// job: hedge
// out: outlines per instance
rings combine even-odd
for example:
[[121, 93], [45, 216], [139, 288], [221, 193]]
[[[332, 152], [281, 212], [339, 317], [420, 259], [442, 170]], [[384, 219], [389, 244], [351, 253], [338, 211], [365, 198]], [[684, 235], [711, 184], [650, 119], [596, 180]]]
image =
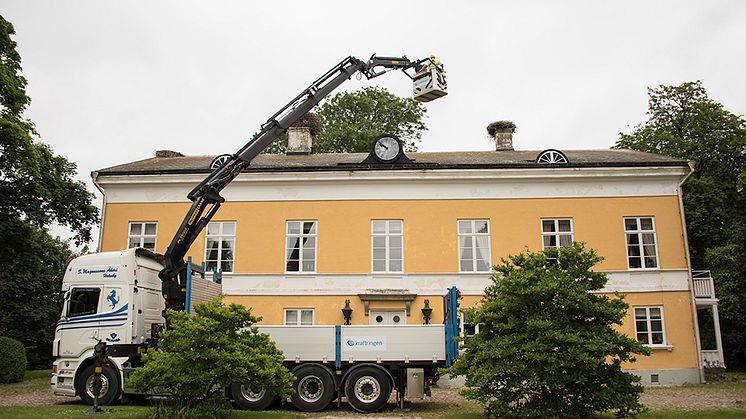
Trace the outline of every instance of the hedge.
[[27, 361], [25, 349], [22, 343], [14, 339], [7, 337], [0, 337], [0, 383], [13, 383], [22, 381], [26, 370]]

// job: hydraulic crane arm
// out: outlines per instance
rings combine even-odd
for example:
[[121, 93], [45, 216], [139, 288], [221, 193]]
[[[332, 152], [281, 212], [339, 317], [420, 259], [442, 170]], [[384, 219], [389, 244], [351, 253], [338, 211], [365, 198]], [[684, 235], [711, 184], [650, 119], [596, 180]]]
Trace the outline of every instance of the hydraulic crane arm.
[[407, 69], [419, 69], [425, 62], [433, 62], [430, 58], [412, 61], [405, 57], [378, 57], [374, 55], [366, 62], [353, 57], [347, 57], [323, 75], [271, 117], [261, 126], [261, 130], [246, 144], [209, 175], [187, 195], [192, 204], [167, 249], [165, 255], [165, 267], [159, 274], [163, 284], [163, 293], [166, 299], [166, 307], [178, 310], [183, 309], [186, 264], [183, 259], [194, 241], [211, 220], [225, 199], [219, 193], [250, 164], [251, 160], [286, 133], [288, 128], [297, 122], [323, 99], [358, 72], [370, 79], [395, 69], [399, 69], [412, 78]]

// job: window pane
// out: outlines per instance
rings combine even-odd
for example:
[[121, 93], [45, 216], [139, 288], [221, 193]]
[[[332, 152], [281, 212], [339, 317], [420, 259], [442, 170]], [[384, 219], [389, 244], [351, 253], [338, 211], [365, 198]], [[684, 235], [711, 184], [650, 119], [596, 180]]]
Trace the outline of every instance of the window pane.
[[286, 310], [285, 313], [285, 324], [288, 325], [297, 325], [298, 323], [298, 311], [296, 310]]
[[472, 222], [469, 220], [462, 220], [458, 222], [459, 235], [460, 234], [468, 234], [472, 233]]
[[645, 256], [650, 256], [654, 257], [655, 255], [655, 246], [653, 245], [643, 245], [643, 251]]
[[208, 238], [207, 243], [206, 260], [218, 260], [218, 242], [216, 239]]
[[156, 233], [156, 223], [146, 223], [145, 225], [145, 229], [144, 234], [147, 235], [155, 235]]
[[303, 228], [304, 234], [316, 234], [316, 222], [304, 222], [304, 226]]
[[653, 223], [652, 218], [641, 218], [640, 221], [640, 229], [643, 230], [653, 230]]
[[459, 240], [459, 247], [464, 248], [470, 248], [473, 246], [472, 241], [472, 236], [466, 236], [464, 237], [460, 237]]
[[226, 248], [225, 245], [221, 251], [221, 255], [220, 259], [223, 261], [229, 261], [233, 260], [233, 252], [231, 248]]
[[296, 258], [295, 260], [288, 260], [286, 264], [286, 271], [291, 272], [298, 272], [299, 270], [299, 262]]
[[402, 261], [400, 260], [391, 260], [390, 263], [389, 270], [393, 272], [401, 272], [402, 270]]
[[661, 317], [661, 309], [657, 307], [651, 307], [649, 310], [650, 315], [651, 319], [660, 319]]
[[206, 270], [209, 271], [214, 271], [217, 265], [217, 262], [215, 261], [208, 261], [210, 260], [206, 261]]
[[477, 236], [473, 239], [475, 239], [476, 254], [477, 258], [482, 258], [480, 259], [488, 260], [489, 238], [488, 236]]
[[143, 247], [150, 250], [154, 250], [155, 248], [155, 238], [153, 237], [145, 237], [143, 240]]
[[302, 310], [301, 313], [301, 325], [312, 325], [313, 323], [313, 311], [311, 310]]
[[465, 272], [469, 272], [474, 271], [473, 266], [473, 261], [470, 259], [466, 260], [461, 260], [460, 263], [460, 270]]
[[572, 235], [560, 235], [560, 246], [563, 246], [572, 245]]
[[478, 220], [476, 221], [475, 222], [475, 232], [484, 234], [488, 233], [488, 222], [485, 220]]
[[220, 233], [220, 223], [208, 223], [207, 230], [207, 235], [219, 235]]
[[543, 236], [543, 241], [544, 247], [556, 247], [556, 236], [554, 235], [545, 235], [547, 236]]
[[374, 248], [373, 251], [373, 259], [376, 260], [385, 260], [385, 249], [383, 248]]
[[222, 234], [225, 235], [235, 235], [235, 223], [231, 222], [224, 222], [226, 223], [222, 223]]
[[627, 218], [629, 219], [625, 219], [625, 229], [629, 231], [633, 231], [637, 230], [637, 220], [634, 218]]
[[386, 231], [386, 222], [384, 221], [373, 221], [372, 224], [372, 229], [373, 233], [380, 234], [384, 234]]
[[476, 271], [483, 272], [489, 271], [489, 267], [486, 261], [481, 259], [477, 259], [476, 264]]
[[386, 270], [386, 264], [385, 260], [374, 260], [373, 263], [373, 271], [376, 272], [385, 272]]
[[316, 238], [314, 237], [308, 237], [303, 239], [303, 248], [306, 249], [315, 249], [316, 245]]
[[310, 261], [315, 259], [315, 249], [304, 249], [303, 252], [303, 259], [306, 260]]
[[138, 238], [130, 238], [128, 242], [128, 248], [132, 248], [139, 247], [140, 245], [140, 239]]
[[374, 236], [373, 239], [373, 247], [376, 248], [385, 248], [386, 242], [386, 237], [384, 236]]
[[657, 262], [655, 257], [645, 257], [645, 267], [648, 268], [656, 268], [657, 266]]
[[639, 238], [638, 234], [634, 233], [632, 234], [627, 234], [627, 243], [630, 245], [635, 244], [639, 244]]
[[647, 317], [646, 310], [645, 308], [635, 308], [635, 315], [636, 319], [644, 319]]
[[301, 230], [300, 228], [301, 224], [300, 222], [296, 221], [289, 221], [288, 224], [287, 228], [288, 230], [288, 234], [300, 234]]
[[400, 236], [389, 236], [389, 246], [392, 248], [401, 248], [402, 246], [402, 237]]
[[221, 266], [220, 268], [222, 272], [233, 272], [233, 262], [231, 261], [223, 261], [222, 263], [221, 261]]
[[662, 332], [663, 328], [662, 327], [662, 320], [651, 320], [650, 323], [650, 327], [651, 331], [656, 332]]
[[472, 260], [474, 256], [472, 247], [467, 247], [469, 248], [465, 248], [461, 249], [460, 256], [461, 259]]
[[568, 218], [563, 220], [558, 220], [558, 225], [560, 233], [561, 232], [570, 232], [571, 230], [571, 222]]
[[401, 260], [402, 258], [402, 249], [400, 248], [396, 248], [392, 247], [389, 251], [389, 258], [393, 260]]
[[663, 338], [663, 334], [661, 333], [652, 333], [652, 344], [657, 345], [661, 345], [664, 343]]
[[637, 333], [637, 339], [640, 343], [647, 344], [649, 343], [648, 338], [648, 334], [646, 333]]
[[640, 258], [638, 257], [631, 257], [627, 260], [629, 260], [629, 267], [634, 269], [643, 267], [642, 266], [642, 262]]
[[647, 321], [645, 320], [638, 320], [637, 322], [636, 320], [637, 331], [640, 332], [647, 332], [648, 330], [647, 325]]
[[82, 289], [73, 289], [71, 293], [68, 312], [68, 317], [73, 317], [94, 314], [97, 312], [100, 290], [99, 288], [86, 288]]
[[554, 232], [556, 231], [555, 227], [555, 223], [554, 220], [542, 220], [542, 231], [546, 233], [550, 232]]
[[395, 220], [389, 222], [389, 233], [395, 234], [399, 234], [402, 233], [402, 222], [397, 220]]
[[130, 225], [130, 235], [141, 235], [142, 233], [142, 224], [140, 223], [133, 223], [131, 224]]
[[304, 260], [302, 264], [303, 269], [303, 272], [313, 272], [315, 269], [315, 261], [311, 260], [312, 261], [308, 261]]

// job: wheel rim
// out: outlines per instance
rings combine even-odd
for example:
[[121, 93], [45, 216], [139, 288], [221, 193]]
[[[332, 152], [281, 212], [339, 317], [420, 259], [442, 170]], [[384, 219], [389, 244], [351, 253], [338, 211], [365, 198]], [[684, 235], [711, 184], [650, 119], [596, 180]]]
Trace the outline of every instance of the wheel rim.
[[266, 393], [266, 389], [261, 389], [257, 391], [253, 388], [242, 385], [240, 388], [242, 397], [248, 401], [252, 402], [256, 402], [263, 398]]
[[322, 381], [319, 377], [312, 375], [303, 377], [299, 382], [298, 387], [298, 393], [301, 399], [306, 402], [312, 403], [320, 400], [324, 392], [324, 385]]
[[377, 400], [381, 394], [381, 387], [378, 380], [370, 376], [364, 376], [355, 381], [354, 391], [356, 398], [363, 403], [371, 403]]
[[[91, 399], [95, 399], [94, 384], [95, 378], [95, 374], [91, 374], [86, 381], [86, 390], [87, 394]], [[99, 394], [99, 398], [104, 397], [108, 393], [109, 385], [108, 380], [104, 374], [101, 374], [101, 382], [102, 386]]]

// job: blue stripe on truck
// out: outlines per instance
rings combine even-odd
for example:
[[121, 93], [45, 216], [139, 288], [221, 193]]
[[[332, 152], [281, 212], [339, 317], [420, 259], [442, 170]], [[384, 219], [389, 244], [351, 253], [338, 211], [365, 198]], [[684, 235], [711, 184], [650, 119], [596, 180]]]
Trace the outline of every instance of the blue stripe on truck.
[[335, 368], [341, 368], [341, 326], [337, 325], [335, 327]]
[[126, 304], [117, 310], [112, 312], [100, 314], [95, 314], [76, 317], [70, 319], [64, 320], [59, 320], [57, 323], [58, 325], [72, 323], [81, 323], [88, 320], [95, 319], [103, 319], [109, 317], [113, 317], [119, 315], [127, 310], [129, 304]]

